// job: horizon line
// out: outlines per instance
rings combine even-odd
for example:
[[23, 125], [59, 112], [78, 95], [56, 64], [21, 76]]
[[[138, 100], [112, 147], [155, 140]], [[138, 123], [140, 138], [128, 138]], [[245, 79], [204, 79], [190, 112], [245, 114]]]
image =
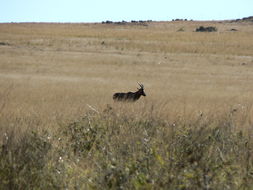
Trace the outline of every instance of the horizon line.
[[[179, 18], [168, 20], [154, 20], [150, 19], [144, 20], [132, 20], [134, 19], [128, 20], [121, 20], [115, 21], [107, 19], [102, 21], [85, 21], [81, 22], [69, 21], [47, 21], [13, 21], [1, 22], [0, 20], [0, 24], [21, 24], [28, 23], [41, 24], [45, 23], [50, 24], [72, 24], [108, 24], [119, 23], [123, 23], [144, 22], [178, 22], [182, 21], [187, 22], [209, 22], [234, 21], [241, 20], [253, 17], [253, 16], [248, 16], [246, 17], [230, 19], [221, 19], [203, 20], [198, 20], [182, 18], [183, 19]], [[106, 22], [110, 22], [111, 23], [106, 23]]]

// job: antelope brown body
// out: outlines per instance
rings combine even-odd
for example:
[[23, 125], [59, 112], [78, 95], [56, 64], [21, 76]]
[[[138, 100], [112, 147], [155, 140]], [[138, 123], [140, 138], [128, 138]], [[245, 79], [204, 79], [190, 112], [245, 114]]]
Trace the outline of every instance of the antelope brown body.
[[141, 87], [137, 89], [139, 90], [135, 92], [119, 93], [115, 93], [113, 96], [113, 99], [116, 101], [131, 101], [133, 102], [139, 99], [140, 97], [140, 96], [144, 95], [142, 96], [146, 96], [145, 92], [144, 91], [144, 85], [138, 83], [140, 86]]

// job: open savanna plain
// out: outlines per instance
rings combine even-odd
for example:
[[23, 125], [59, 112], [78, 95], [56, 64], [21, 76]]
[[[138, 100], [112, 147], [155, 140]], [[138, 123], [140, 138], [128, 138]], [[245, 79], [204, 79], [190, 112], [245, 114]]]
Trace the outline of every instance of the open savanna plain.
[[[0, 189], [216, 189], [253, 189], [253, 72], [253, 22], [216, 22], [176, 21], [174, 22], [141, 22], [104, 24], [100, 23], [85, 24], [29, 23], [16, 23], [0, 24]], [[137, 82], [144, 84], [146, 96], [133, 103], [114, 102], [112, 98], [113, 93], [135, 91], [138, 86]], [[194, 32], [200, 26], [212, 26], [217, 28], [217, 32]]]

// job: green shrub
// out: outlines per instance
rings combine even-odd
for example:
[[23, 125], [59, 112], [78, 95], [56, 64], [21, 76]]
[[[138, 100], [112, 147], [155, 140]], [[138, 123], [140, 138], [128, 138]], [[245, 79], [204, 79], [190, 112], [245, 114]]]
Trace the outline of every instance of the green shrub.
[[252, 147], [252, 139], [250, 135], [237, 129], [230, 116], [219, 120], [211, 120], [200, 118], [194, 121], [179, 120], [174, 123], [152, 117], [137, 117], [112, 112], [97, 114], [86, 114], [84, 118], [63, 127], [51, 137], [47, 132], [27, 132], [17, 143], [14, 139], [15, 134], [8, 134], [8, 140], [3, 141], [0, 160], [0, 189], [119, 189], [245, 189], [249, 189], [253, 186]]
[[[234, 129], [231, 121], [227, 117], [225, 121], [215, 122], [208, 121], [198, 122], [194, 121], [188, 124], [182, 123], [170, 124], [163, 121], [157, 121], [153, 119], [139, 119], [128, 117], [123, 115], [119, 116], [112, 114], [110, 117], [101, 115], [84, 117], [83, 119], [68, 126], [70, 132], [65, 133], [69, 138], [72, 151], [86, 153], [79, 156], [90, 160], [96, 164], [89, 176], [92, 182], [89, 186], [98, 189], [104, 188], [111, 189], [199, 189], [236, 189], [249, 186], [252, 182], [252, 178], [247, 173], [252, 170], [247, 154], [251, 154], [248, 144], [251, 140], [248, 136], [244, 136], [242, 132]], [[244, 171], [247, 167], [248, 172]]]
[[196, 27], [196, 32], [216, 32], [217, 30], [217, 28], [212, 26], [204, 27], [205, 26], [201, 26], [197, 28]]
[[59, 187], [63, 184], [60, 183], [59, 177], [54, 177], [57, 176], [56, 165], [52, 167], [48, 165], [52, 163], [52, 159], [50, 155], [50, 151], [52, 151], [52, 145], [48, 137], [49, 137], [47, 133], [40, 134], [37, 132], [29, 132], [27, 131], [16, 143], [13, 132], [5, 134], [5, 138], [0, 151], [0, 189], [37, 189], [54, 188]]

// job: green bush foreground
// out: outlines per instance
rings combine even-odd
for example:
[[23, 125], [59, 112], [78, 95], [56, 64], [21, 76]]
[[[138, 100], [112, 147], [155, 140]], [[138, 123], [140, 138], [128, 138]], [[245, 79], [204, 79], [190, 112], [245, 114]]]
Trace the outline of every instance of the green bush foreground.
[[58, 131], [51, 134], [47, 131], [25, 131], [21, 138], [16, 141], [14, 132], [6, 132], [3, 136], [0, 152], [0, 189], [194, 189], [253, 189], [252, 144], [252, 139], [248, 132], [244, 132], [235, 128], [231, 118], [227, 117], [214, 121], [200, 117], [193, 121], [186, 122], [181, 120], [173, 123], [150, 117], [145, 119], [116, 114], [111, 111], [100, 114], [92, 114], [88, 113], [80, 120], [65, 126], [59, 127]]

